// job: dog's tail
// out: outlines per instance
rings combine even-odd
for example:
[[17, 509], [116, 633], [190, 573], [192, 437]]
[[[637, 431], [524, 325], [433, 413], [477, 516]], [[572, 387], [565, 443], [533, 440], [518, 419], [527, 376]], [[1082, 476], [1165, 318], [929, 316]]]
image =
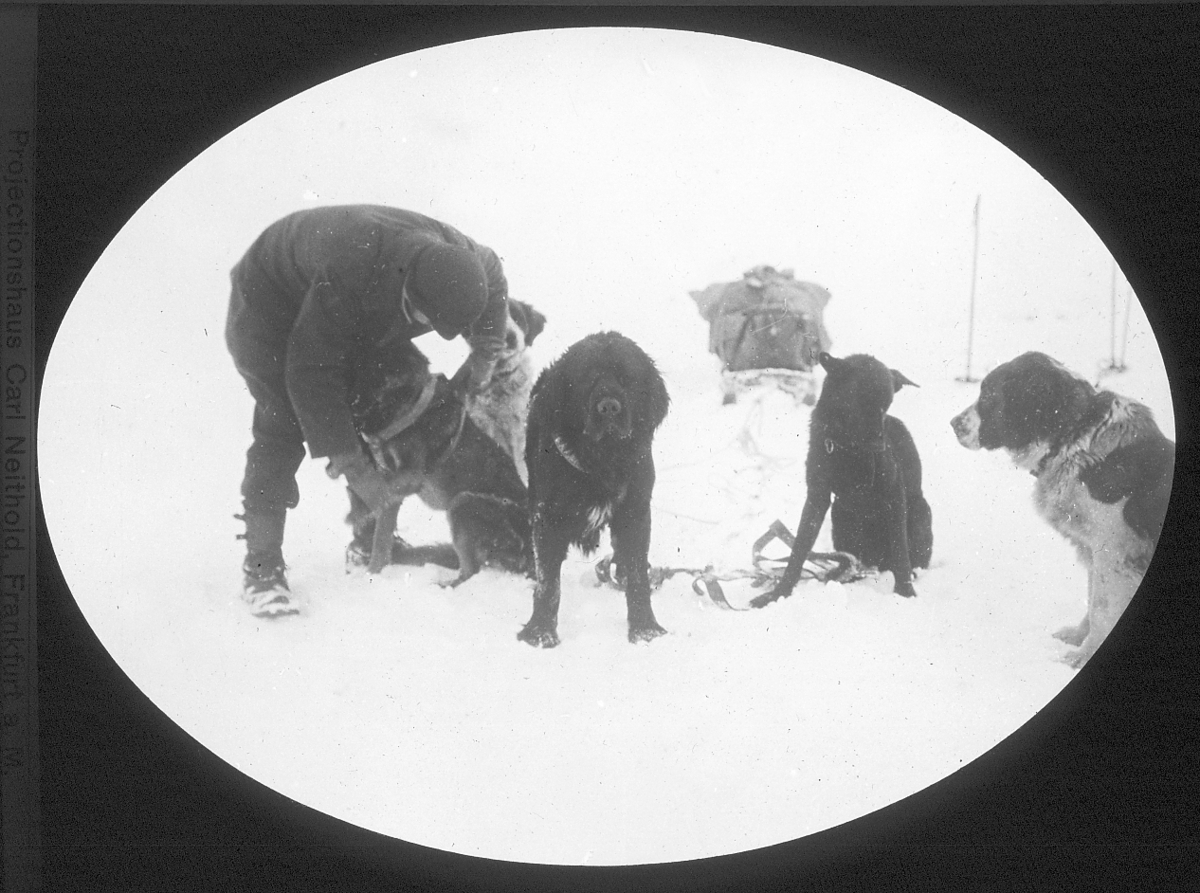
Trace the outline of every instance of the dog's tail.
[[394, 555], [392, 563], [413, 566], [432, 564], [454, 570], [460, 570], [460, 563], [456, 550], [450, 542], [417, 546], [410, 546]]

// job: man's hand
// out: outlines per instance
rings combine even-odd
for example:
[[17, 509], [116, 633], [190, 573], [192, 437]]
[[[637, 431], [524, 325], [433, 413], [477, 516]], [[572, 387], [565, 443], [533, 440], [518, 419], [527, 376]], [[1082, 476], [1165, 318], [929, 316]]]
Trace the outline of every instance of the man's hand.
[[358, 452], [331, 457], [328, 468], [328, 473], [335, 478], [344, 474], [349, 488], [366, 503], [372, 514], [377, 514], [390, 506], [399, 504], [403, 498], [394, 492], [382, 474], [363, 453]]
[[471, 344], [473, 349], [454, 378], [466, 377], [466, 393], [477, 394], [483, 391], [490, 383], [498, 357], [498, 352], [503, 346], [503, 342], [492, 339], [477, 339]]

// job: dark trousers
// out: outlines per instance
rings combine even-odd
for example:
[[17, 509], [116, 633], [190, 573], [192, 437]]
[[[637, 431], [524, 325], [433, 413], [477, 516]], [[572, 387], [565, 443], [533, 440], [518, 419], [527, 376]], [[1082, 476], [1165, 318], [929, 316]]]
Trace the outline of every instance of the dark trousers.
[[225, 332], [227, 347], [255, 402], [251, 426], [252, 442], [246, 454], [246, 465], [241, 490], [245, 512], [281, 517], [300, 500], [295, 475], [305, 455], [304, 437], [287, 392], [285, 375], [287, 348], [290, 325], [287, 321], [267, 318], [255, 309], [253, 299], [235, 272]]

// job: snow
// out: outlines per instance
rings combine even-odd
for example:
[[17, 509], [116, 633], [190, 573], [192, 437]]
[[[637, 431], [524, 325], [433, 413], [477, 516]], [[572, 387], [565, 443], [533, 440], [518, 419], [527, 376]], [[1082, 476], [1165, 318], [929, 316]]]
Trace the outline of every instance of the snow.
[[[40, 486], [53, 549], [82, 612], [123, 670], [169, 717], [237, 770], [305, 804], [369, 829], [443, 850], [515, 861], [599, 865], [673, 861], [737, 852], [795, 838], [854, 819], [929, 786], [993, 747], [1034, 715], [1074, 678], [1051, 632], [1083, 615], [1085, 576], [1068, 547], [1033, 513], [1030, 477], [1000, 456], [961, 449], [948, 424], [978, 390], [964, 381], [974, 197], [982, 195], [973, 376], [1027, 349], [1042, 349], [1089, 378], [1122, 352], [1129, 369], [1102, 384], [1147, 403], [1172, 437], [1171, 393], [1153, 335], [1135, 299], [1124, 339], [1126, 284], [1117, 274], [1114, 324], [1113, 257], [1067, 202], [994, 140], [903, 90], [822, 60], [724, 38], [678, 32], [591, 29], [511, 35], [426, 51], [366, 68], [287, 102], [217, 143], [164, 186], [121, 231], [84, 284], [49, 356], [39, 422]], [[728, 612], [692, 592], [690, 574], [676, 574], [654, 596], [655, 613], [670, 635], [637, 647], [626, 642], [624, 596], [595, 584], [592, 562], [573, 552], [564, 568], [559, 648], [537, 651], [514, 638], [531, 610], [531, 582], [489, 569], [455, 590], [438, 586], [454, 573], [432, 567], [345, 574], [345, 494], [317, 462], [305, 462], [285, 547], [302, 615], [284, 620], [256, 620], [240, 602], [239, 484], [252, 404], [221, 342], [228, 269], [263, 226], [298, 206], [351, 201], [387, 202], [445, 219], [502, 253], [513, 293], [547, 313], [548, 329], [532, 350], [539, 367], [587, 332], [614, 327], [641, 342], [665, 373], [673, 407], [657, 438], [652, 563], [668, 567], [746, 569], [752, 543], [777, 518], [794, 530], [801, 507], [809, 409], [768, 388], [723, 407], [704, 325], [687, 293], [767, 262], [832, 289], [827, 321], [837, 355], [868, 351], [916, 381], [892, 405], [920, 447], [935, 530], [934, 565], [917, 578], [918, 599], [894, 597], [889, 575], [844, 585], [804, 583], [793, 597], [760, 611]], [[399, 530], [414, 543], [445, 540], [445, 517], [414, 502], [402, 507]], [[464, 349], [426, 337], [419, 342], [440, 369], [453, 369]], [[746, 579], [723, 584], [737, 607], [755, 594]]]

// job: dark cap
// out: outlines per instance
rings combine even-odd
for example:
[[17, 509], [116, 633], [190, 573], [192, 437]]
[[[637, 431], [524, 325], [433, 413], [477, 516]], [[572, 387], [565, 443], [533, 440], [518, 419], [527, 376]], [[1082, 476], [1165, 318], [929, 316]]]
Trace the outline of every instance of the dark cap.
[[442, 338], [449, 340], [466, 332], [486, 307], [488, 293], [484, 268], [475, 254], [471, 250], [447, 244], [434, 242], [420, 249], [409, 264], [404, 284], [409, 297], [416, 309], [429, 318], [433, 327]]

